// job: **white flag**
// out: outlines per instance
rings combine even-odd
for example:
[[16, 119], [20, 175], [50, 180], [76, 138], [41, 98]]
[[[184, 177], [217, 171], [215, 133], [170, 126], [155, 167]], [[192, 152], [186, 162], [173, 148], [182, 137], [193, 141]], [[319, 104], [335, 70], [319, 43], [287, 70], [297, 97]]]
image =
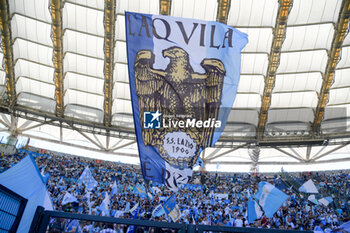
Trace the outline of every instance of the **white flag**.
[[332, 201], [333, 203], [333, 201], [332, 197], [325, 197], [320, 199], [317, 201], [325, 206], [328, 206]]
[[165, 214], [165, 211], [162, 204], [160, 204], [156, 206], [152, 212], [152, 217], [157, 217], [162, 215]]
[[318, 191], [315, 185], [311, 179], [309, 180], [302, 185], [299, 189], [299, 192], [310, 193], [318, 193]]
[[78, 182], [79, 184], [83, 182], [85, 185], [87, 189], [87, 190], [91, 191], [93, 188], [97, 187], [98, 184], [96, 180], [94, 179], [90, 170], [89, 167], [86, 167], [81, 175], [78, 180]]
[[308, 198], [309, 201], [317, 205], [318, 204], [318, 200], [316, 199], [315, 195], [310, 195]]
[[132, 209], [131, 208], [129, 212], [133, 215], [134, 215], [139, 205], [138, 202]]
[[62, 203], [60, 204], [65, 205], [72, 202], [78, 202], [76, 197], [75, 197], [71, 194], [68, 192], [67, 191], [64, 197], [63, 196]]

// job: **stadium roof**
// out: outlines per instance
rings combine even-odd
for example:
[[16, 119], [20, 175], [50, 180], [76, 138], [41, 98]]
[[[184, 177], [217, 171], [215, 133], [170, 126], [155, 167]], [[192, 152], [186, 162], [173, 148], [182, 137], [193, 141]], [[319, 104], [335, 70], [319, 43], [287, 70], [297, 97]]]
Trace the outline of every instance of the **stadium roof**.
[[[350, 7], [349, 0], [317, 1], [292, 0], [102, 0], [0, 0], [1, 45], [0, 58], [3, 62], [0, 68], [0, 96], [2, 112], [0, 122], [3, 130], [49, 141], [89, 148], [127, 156], [137, 156], [128, 79], [125, 34], [125, 11], [168, 15], [223, 22], [248, 34], [249, 42], [242, 52], [241, 76], [236, 99], [225, 130], [215, 148], [208, 148], [202, 156], [206, 163], [251, 164], [254, 156], [245, 149], [259, 145], [262, 149], [258, 155], [259, 164], [279, 163], [292, 164], [350, 160], [349, 156], [325, 158], [333, 152], [340, 150], [347, 154], [350, 134], [348, 114], [350, 110], [350, 39], [348, 35]], [[299, 146], [300, 151], [295, 151], [294, 146]]]

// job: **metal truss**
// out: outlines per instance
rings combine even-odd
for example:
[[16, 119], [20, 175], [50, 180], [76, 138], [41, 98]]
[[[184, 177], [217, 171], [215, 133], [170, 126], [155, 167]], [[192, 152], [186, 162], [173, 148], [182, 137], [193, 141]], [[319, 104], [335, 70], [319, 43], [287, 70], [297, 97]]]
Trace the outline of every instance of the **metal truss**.
[[170, 15], [171, 11], [171, 7], [172, 1], [170, 0], [160, 0], [160, 5], [159, 3], [160, 9], [159, 11], [161, 15]]
[[52, 19], [52, 30], [53, 52], [54, 73], [55, 83], [56, 114], [59, 118], [64, 116], [64, 89], [63, 84], [64, 86], [63, 79], [63, 42], [62, 37], [63, 39], [62, 30], [62, 9], [63, 5], [61, 0], [51, 0], [50, 10]]
[[8, 99], [9, 107], [11, 110], [16, 103], [16, 86], [15, 81], [13, 53], [12, 42], [11, 26], [9, 14], [9, 5], [7, 0], [0, 0], [0, 21], [1, 35], [2, 45], [4, 56], [5, 65], [6, 79], [6, 83]]
[[319, 131], [324, 115], [325, 107], [327, 104], [329, 97], [330, 88], [334, 82], [334, 77], [336, 66], [340, 59], [342, 46], [344, 40], [347, 33], [349, 29], [350, 5], [350, 0], [343, 0], [337, 24], [336, 24], [333, 38], [331, 50], [329, 51], [327, 64], [325, 74], [323, 77], [323, 81], [316, 110], [315, 115], [314, 121], [312, 126], [314, 135]]
[[218, 0], [218, 7], [217, 16], [216, 20], [219, 22], [226, 24], [227, 24], [228, 16], [230, 10], [231, 0]]
[[115, 31], [116, 9], [116, 4], [114, 0], [105, 0], [104, 19], [105, 36], [104, 37], [104, 52], [105, 56], [104, 61], [104, 74], [105, 78], [104, 87], [104, 125], [108, 127], [111, 125], [111, 117], [112, 103], [113, 79], [114, 63]]
[[267, 120], [268, 111], [271, 103], [272, 90], [273, 90], [275, 83], [276, 72], [280, 62], [281, 50], [286, 34], [287, 22], [289, 13], [293, 4], [293, 0], [279, 0], [279, 5], [275, 27], [273, 31], [273, 35], [274, 35], [273, 39], [270, 53], [269, 58], [269, 62], [267, 72], [265, 79], [265, 85], [262, 99], [262, 103], [260, 111], [259, 118], [257, 133], [258, 138], [262, 138], [264, 133], [265, 127]]

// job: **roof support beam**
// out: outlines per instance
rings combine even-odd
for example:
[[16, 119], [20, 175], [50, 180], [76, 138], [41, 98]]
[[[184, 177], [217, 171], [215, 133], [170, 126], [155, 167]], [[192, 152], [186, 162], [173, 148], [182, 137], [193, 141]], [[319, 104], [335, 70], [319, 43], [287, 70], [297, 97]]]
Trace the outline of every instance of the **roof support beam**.
[[271, 99], [272, 91], [274, 87], [275, 83], [276, 72], [280, 62], [281, 49], [286, 35], [286, 31], [288, 16], [292, 6], [293, 0], [279, 0], [279, 5], [277, 17], [275, 26], [273, 32], [273, 39], [270, 53], [269, 58], [269, 62], [267, 71], [267, 75], [265, 77], [265, 84], [261, 107], [259, 116], [259, 120], [258, 124], [257, 133], [258, 138], [262, 139], [267, 119], [268, 110], [271, 103]]
[[312, 150], [312, 146], [310, 144], [308, 147], [307, 145], [306, 158], [307, 162], [310, 158], [311, 150]]
[[218, 6], [217, 17], [216, 21], [226, 24], [227, 24], [228, 16], [230, 8], [231, 2], [231, 0], [218, 0]]
[[133, 144], [137, 142], [137, 141], [134, 140], [132, 141], [119, 146], [109, 149], [108, 151], [113, 151], [113, 152], [117, 150], [121, 149], [125, 147]]
[[63, 42], [62, 37], [63, 39], [62, 32], [62, 10], [63, 4], [61, 0], [51, 0], [51, 7], [52, 29], [53, 51], [54, 74], [55, 80], [55, 88], [56, 110], [56, 115], [62, 119], [64, 112], [64, 105], [63, 101], [64, 101], [63, 72]]
[[293, 158], [301, 162], [305, 161], [304, 160], [303, 158], [299, 157], [288, 152], [282, 149], [277, 147], [272, 147], [275, 149]]
[[[85, 150], [96, 152], [101, 152], [101, 149], [94, 148], [83, 146], [76, 144], [71, 143], [63, 141], [60, 141], [55, 139], [45, 138], [37, 136], [20, 133], [19, 135], [28, 137], [36, 139], [50, 142], [55, 143], [61, 144], [62, 145], [69, 146]], [[134, 153], [124, 153], [112, 152], [108, 152], [112, 155], [125, 156], [129, 158], [132, 157], [138, 157], [138, 155]]]
[[[301, 165], [305, 164], [309, 165], [320, 164], [326, 164], [334, 162], [343, 162], [350, 161], [350, 158], [343, 158], [339, 159], [334, 159], [317, 161], [305, 162], [307, 161], [295, 162], [284, 162], [280, 161], [264, 162], [259, 162], [258, 165]], [[247, 162], [235, 161], [237, 162], [231, 161], [226, 161], [224, 162], [220, 162], [221, 165], [251, 165], [251, 162]], [[206, 164], [218, 164], [215, 162], [209, 162]]]
[[330, 88], [334, 81], [335, 68], [340, 59], [341, 51], [341, 47], [348, 30], [349, 25], [350, 7], [350, 0], [343, 0], [337, 24], [336, 25], [333, 38], [331, 50], [329, 51], [327, 64], [325, 73], [323, 79], [323, 81], [316, 110], [315, 115], [314, 121], [312, 127], [314, 136], [319, 130], [321, 123], [323, 119], [324, 115], [325, 107], [328, 101]]
[[316, 156], [315, 156], [310, 160], [315, 161], [334, 152], [350, 144], [350, 141], [345, 143], [341, 145], [340, 145], [335, 148], [320, 155]]
[[0, 24], [3, 53], [4, 53], [5, 66], [6, 76], [6, 83], [7, 91], [9, 102], [10, 109], [12, 109], [16, 102], [16, 90], [15, 81], [14, 66], [12, 42], [11, 28], [9, 10], [9, 5], [7, 0], [0, 0]]
[[171, 11], [171, 0], [160, 0], [160, 14], [163, 15], [170, 15]]
[[243, 148], [249, 144], [243, 144], [241, 145], [240, 145], [236, 147], [224, 152], [214, 156], [210, 158], [206, 158], [205, 161], [205, 162], [214, 160], [215, 159], [223, 156], [232, 152], [241, 148]]
[[115, 35], [115, 26], [116, 14], [115, 16], [116, 8], [116, 4], [114, 0], [105, 0], [104, 19], [105, 36], [104, 37], [104, 56], [105, 54], [104, 63], [104, 75], [105, 79], [104, 86], [104, 125], [108, 128], [111, 124], [111, 120], [112, 98], [113, 80], [114, 60]]

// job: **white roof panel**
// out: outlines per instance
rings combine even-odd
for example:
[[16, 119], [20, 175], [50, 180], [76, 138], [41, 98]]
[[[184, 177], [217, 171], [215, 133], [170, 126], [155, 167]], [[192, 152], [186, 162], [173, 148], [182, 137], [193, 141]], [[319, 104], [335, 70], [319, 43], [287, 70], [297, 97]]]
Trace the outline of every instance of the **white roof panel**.
[[117, 40], [114, 52], [114, 62], [123, 63], [127, 63], [126, 46], [126, 42], [118, 41]]
[[112, 115], [116, 114], [116, 113], [120, 114], [121, 113], [125, 113], [132, 114], [132, 110], [131, 101], [130, 101], [119, 99], [113, 101], [112, 111]]
[[114, 70], [113, 77], [114, 82], [118, 81], [119, 82], [124, 82], [129, 83], [128, 68], [126, 64], [116, 63], [115, 66]]
[[273, 36], [273, 32], [272, 28], [238, 28], [240, 32], [241, 31], [248, 34], [249, 41], [242, 51], [243, 52], [253, 52], [266, 53], [270, 53], [270, 51], [272, 43]]
[[249, 75], [254, 74], [265, 75], [267, 70], [268, 62], [268, 55], [266, 54], [245, 54], [243, 53], [241, 57], [242, 57], [241, 64], [241, 74], [247, 74]]
[[316, 23], [325, 22], [332, 22], [336, 23], [338, 19], [340, 7], [341, 7], [341, 0], [318, 0], [316, 1], [294, 0], [292, 8], [288, 18], [288, 25], [312, 24]]
[[288, 27], [286, 31], [286, 38], [282, 46], [282, 51], [308, 50], [311, 49], [325, 49], [330, 50], [334, 32], [334, 26], [330, 23], [326, 24], [323, 24], [304, 26]]
[[126, 40], [125, 29], [125, 16], [123, 15], [117, 15], [115, 25], [115, 39], [117, 40], [121, 40], [125, 41]]
[[345, 87], [347, 88], [342, 88], [332, 89], [330, 90], [329, 99], [328, 105], [341, 104], [350, 103], [350, 87]]
[[267, 124], [275, 122], [312, 122], [314, 118], [314, 113], [312, 108], [300, 108], [298, 109], [270, 109], [268, 115]]
[[347, 47], [342, 47], [340, 58], [341, 58], [338, 64], [337, 63], [337, 68], [350, 68], [350, 46], [345, 46]]
[[33, 79], [29, 79], [24, 77], [19, 77], [16, 83], [16, 90], [17, 94], [22, 92], [33, 93], [47, 98], [54, 99], [55, 90], [55, 86], [52, 84], [41, 82]]
[[21, 76], [26, 77], [30, 77], [39, 80], [44, 81], [42, 82], [54, 83], [54, 68], [48, 66], [42, 65], [32, 62], [25, 60], [19, 59], [16, 63], [15, 68], [14, 66], [15, 72], [16, 79], [17, 78]]
[[[85, 5], [90, 7], [95, 8], [102, 11], [104, 10], [104, 0], [93, 0], [95, 1], [87, 0], [68, 0], [68, 2], [74, 3], [82, 5]], [[67, 2], [67, 0], [64, 1]]]
[[172, 1], [171, 11], [171, 15], [174, 16], [188, 18], [201, 19], [203, 20], [214, 21], [216, 20], [217, 4], [218, 4], [216, 0], [178, 0], [176, 1]]
[[272, 95], [270, 108], [301, 108], [303, 107], [308, 108], [312, 108], [317, 106], [318, 100], [317, 93], [313, 91], [309, 91], [311, 92], [303, 92], [283, 93], [273, 93]]
[[39, 21], [21, 15], [15, 14], [14, 15], [11, 21], [11, 26], [12, 38], [13, 40], [18, 37], [21, 38], [36, 42], [45, 45], [53, 47], [52, 46], [52, 41], [50, 37], [51, 29], [51, 25], [50, 23], [46, 23]]
[[257, 94], [236, 94], [236, 97], [233, 106], [233, 108], [237, 109], [244, 108], [251, 108], [249, 109], [257, 108], [255, 109], [260, 108], [261, 104], [261, 95]]
[[103, 110], [104, 96], [80, 91], [73, 89], [67, 89], [64, 97], [64, 101], [65, 105], [73, 104], [78, 105], [86, 106], [92, 108]]
[[260, 27], [262, 26], [267, 27], [274, 27], [276, 19], [278, 7], [278, 1], [264, 0], [232, 0], [228, 18], [228, 25], [233, 26], [239, 26]]
[[100, 59], [78, 55], [67, 52], [64, 57], [63, 63], [64, 65], [64, 70], [65, 72], [69, 72], [69, 71], [87, 75], [96, 76], [103, 79], [104, 75], [103, 76], [103, 71], [104, 61]]
[[159, 1], [157, 0], [116, 0], [116, 9], [118, 14], [124, 14], [125, 11], [129, 11], [146, 13], [151, 14], [159, 14]]
[[281, 53], [280, 62], [280, 64], [277, 70], [277, 73], [292, 72], [313, 72], [317, 71], [324, 72], [324, 71], [326, 67], [328, 57], [327, 55], [327, 51], [325, 50], [314, 50], [316, 51], [295, 52]]
[[91, 77], [68, 72], [65, 76], [64, 81], [64, 88], [67, 89], [75, 89], [92, 93], [103, 95], [104, 81], [103, 79], [99, 79]]
[[69, 29], [66, 29], [63, 38], [63, 48], [64, 52], [68, 51], [84, 55], [95, 57], [102, 59], [104, 59], [104, 53], [103, 46], [104, 40], [103, 38], [79, 32], [73, 31]]
[[[99, 11], [78, 5], [73, 4], [68, 2], [66, 2], [63, 9], [62, 13], [63, 29], [67, 28], [74, 29], [84, 32], [90, 33], [95, 35], [104, 36], [104, 30], [103, 19], [104, 13], [103, 11]], [[76, 16], [79, 15], [79, 17]]]
[[350, 68], [348, 69], [339, 69], [335, 71], [334, 82], [331, 88], [343, 87], [350, 86]]
[[47, 22], [51, 24], [51, 16], [49, 10], [49, 1], [43, 0], [13, 0], [15, 1], [11, 1], [9, 5], [10, 11], [11, 14], [15, 12], [40, 20]]
[[263, 94], [264, 84], [264, 76], [260, 75], [241, 75], [238, 87], [238, 93], [250, 93]]
[[17, 104], [20, 105], [31, 108], [39, 110], [44, 112], [55, 113], [56, 108], [56, 104], [55, 100], [51, 99], [48, 99], [44, 97], [39, 96], [34, 94], [22, 92], [21, 94], [20, 92], [17, 98]]
[[315, 72], [313, 73], [302, 73], [294, 74], [276, 75], [275, 84], [275, 86], [273, 90], [274, 93], [279, 92], [295, 92], [309, 90], [307, 91], [313, 90], [319, 92], [323, 81], [322, 76], [320, 72]]
[[259, 117], [258, 109], [232, 109], [234, 110], [230, 111], [227, 122], [232, 123], [232, 122], [239, 123], [246, 123], [251, 124], [256, 126], [258, 123], [258, 115]]
[[14, 61], [21, 58], [40, 63], [45, 65], [52, 66], [53, 66], [52, 58], [53, 50], [52, 48], [27, 41], [20, 39], [18, 39], [14, 42], [13, 47]]
[[[122, 83], [116, 82], [114, 83], [113, 94], [113, 98], [118, 99], [125, 99], [129, 100], [131, 99], [130, 94], [130, 88], [128, 83]], [[117, 100], [116, 100], [117, 102], [119, 101]]]
[[6, 73], [2, 70], [0, 70], [0, 85], [6, 85]]
[[71, 104], [69, 104], [65, 106], [65, 116], [74, 118], [81, 119], [87, 121], [101, 123], [103, 122], [103, 118], [104, 114], [102, 110], [79, 105]]

